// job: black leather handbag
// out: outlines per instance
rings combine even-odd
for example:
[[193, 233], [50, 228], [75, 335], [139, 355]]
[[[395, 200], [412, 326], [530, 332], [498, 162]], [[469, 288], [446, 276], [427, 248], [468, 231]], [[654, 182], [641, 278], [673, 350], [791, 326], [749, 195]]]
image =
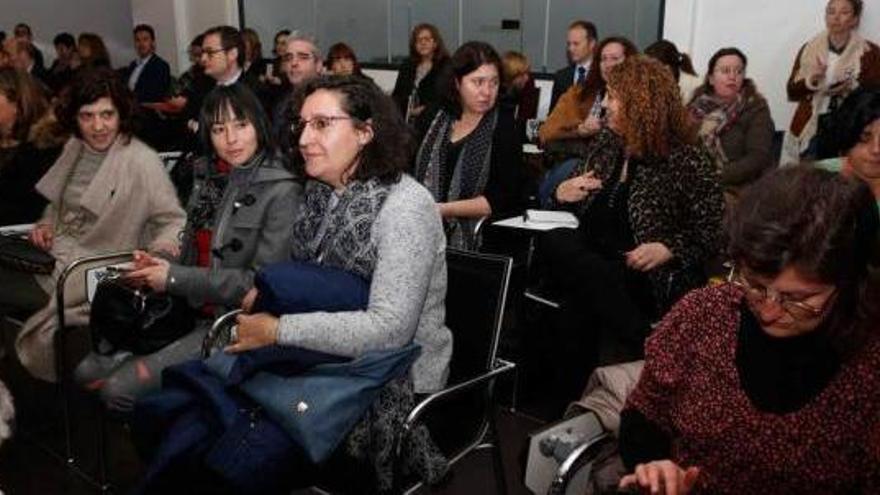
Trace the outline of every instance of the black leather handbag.
[[55, 260], [53, 256], [47, 252], [39, 248], [26, 239], [16, 236], [0, 235], [0, 266], [11, 270], [39, 274], [51, 274], [55, 265]]
[[[91, 330], [93, 348], [97, 353], [106, 355], [122, 349], [139, 355], [150, 354], [168, 345], [193, 330], [195, 326], [195, 310], [189, 306], [184, 299], [164, 293], [156, 293], [147, 289], [136, 289], [127, 285], [117, 277], [106, 277], [99, 282], [91, 305], [89, 326]], [[99, 345], [102, 338], [109, 346]]]

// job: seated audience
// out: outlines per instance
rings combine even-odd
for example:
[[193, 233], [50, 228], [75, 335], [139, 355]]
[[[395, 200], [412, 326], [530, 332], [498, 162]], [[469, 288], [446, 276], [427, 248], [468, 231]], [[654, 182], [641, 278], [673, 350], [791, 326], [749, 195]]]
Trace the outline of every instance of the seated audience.
[[[156, 152], [131, 136], [132, 110], [132, 95], [122, 81], [110, 69], [98, 68], [79, 72], [57, 114], [63, 127], [75, 136], [68, 141], [56, 162], [36, 185], [36, 190], [50, 202], [30, 233], [30, 240], [35, 246], [48, 252], [56, 259], [54, 273], [46, 275], [4, 270], [0, 275], [6, 289], [0, 292], [0, 307], [23, 311], [38, 311], [26, 321], [16, 338], [15, 347], [20, 361], [33, 376], [44, 380], [55, 381], [54, 333], [57, 328], [55, 284], [61, 272], [73, 260], [94, 254], [146, 248], [152, 252], [176, 255], [178, 251], [178, 235], [185, 223], [185, 214], [179, 205], [175, 191]], [[66, 289], [65, 303], [69, 325], [82, 325], [88, 321], [84, 277], [82, 273], [72, 275]]]
[[561, 96], [573, 86], [578, 86], [583, 84], [595, 67], [594, 60], [594, 55], [599, 52], [596, 48], [598, 40], [598, 31], [593, 23], [585, 20], [576, 20], [569, 25], [566, 36], [566, 49], [569, 65], [554, 74], [550, 110], [554, 109]]
[[820, 161], [820, 166], [829, 170], [841, 172], [845, 175], [856, 177], [867, 183], [877, 200], [880, 208], [880, 90], [871, 90], [859, 89], [850, 94], [842, 104], [835, 125], [834, 141], [832, 149], [839, 158]]
[[[298, 146], [294, 160], [303, 164], [307, 180], [302, 208], [293, 223], [292, 258], [344, 269], [371, 280], [368, 307], [363, 311], [282, 315], [279, 319], [268, 314], [239, 315], [238, 341], [228, 350], [238, 352], [270, 345], [297, 346], [334, 355], [353, 357], [372, 350], [391, 349], [414, 343], [421, 346], [421, 353], [410, 372], [416, 393], [438, 390], [445, 384], [452, 347], [451, 334], [444, 325], [442, 313], [445, 290], [445, 244], [440, 219], [431, 196], [405, 172], [410, 136], [391, 100], [375, 85], [358, 78], [333, 76], [309, 80], [295, 102], [292, 126]], [[253, 292], [246, 300], [245, 307], [254, 301]]]
[[582, 84], [574, 85], [562, 95], [550, 114], [539, 130], [539, 139], [544, 146], [554, 141], [576, 139], [579, 143], [583, 138], [595, 135], [602, 128], [602, 102], [604, 98], [608, 72], [613, 67], [621, 63], [628, 58], [638, 53], [638, 49], [628, 39], [620, 37], [609, 37], [600, 42], [597, 49], [598, 56], [593, 58], [592, 67]]
[[728, 220], [729, 252], [735, 267], [729, 283], [692, 292], [673, 308], [647, 342], [644, 370], [622, 413], [619, 444], [624, 463], [633, 473], [622, 478], [621, 487], [639, 487], [643, 493], [687, 494], [794, 493], [875, 493], [880, 485], [880, 401], [878, 397], [880, 358], [880, 251], [878, 247], [878, 215], [873, 196], [863, 183], [808, 166], [774, 170], [745, 191]]
[[32, 223], [40, 217], [46, 205], [46, 200], [33, 188], [57, 158], [66, 139], [58, 127], [39, 85], [26, 73], [10, 68], [0, 69], [0, 226]]
[[746, 78], [747, 58], [738, 48], [721, 48], [710, 58], [705, 83], [695, 92], [694, 97], [688, 106], [690, 116], [699, 127], [699, 136], [714, 159], [721, 176], [721, 183], [728, 197], [735, 197], [740, 189], [754, 181], [770, 168], [774, 167], [772, 145], [775, 129], [767, 102], [759, 92], [751, 79]]
[[156, 53], [155, 31], [150, 25], [140, 24], [133, 29], [134, 42], [137, 59], [131, 62], [122, 74], [129, 87], [134, 93], [136, 101], [138, 104], [164, 101], [170, 94], [171, 77], [169, 64]]
[[416, 179], [427, 187], [437, 202], [440, 213], [446, 224], [448, 241], [451, 246], [468, 249], [476, 249], [475, 227], [479, 219], [492, 215], [501, 216], [517, 209], [522, 171], [522, 149], [512, 114], [498, 106], [498, 93], [502, 71], [500, 58], [491, 46], [482, 42], [468, 42], [455, 51], [449, 63], [449, 81], [444, 83], [448, 91], [445, 103], [429, 121], [424, 114], [422, 122], [430, 122], [416, 157], [414, 169]]
[[825, 21], [826, 29], [802, 46], [797, 55], [787, 86], [787, 93], [790, 101], [798, 103], [785, 139], [781, 164], [797, 163], [802, 159], [821, 159], [833, 156], [821, 148], [825, 132], [833, 132], [829, 125], [831, 118], [844, 98], [857, 87], [880, 87], [880, 47], [860, 35], [857, 28], [860, 22], [864, 5], [862, 0], [829, 0], [825, 8]]
[[351, 47], [344, 43], [336, 43], [329, 48], [327, 56], [326, 67], [329, 72], [335, 75], [346, 76], [354, 75], [358, 77], [367, 78], [363, 73], [355, 53]]
[[589, 366], [582, 363], [611, 364], [641, 359], [643, 341], [650, 331], [652, 321], [663, 314], [682, 294], [705, 283], [704, 263], [717, 253], [723, 202], [714, 163], [701, 147], [689, 122], [672, 74], [660, 62], [646, 56], [634, 56], [609, 71], [605, 102], [608, 124], [591, 142], [586, 159], [555, 190], [556, 207], [573, 211], [580, 221], [578, 229], [556, 229], [543, 236], [539, 249], [548, 266], [549, 283], [562, 291], [562, 310], [558, 330], [563, 362], [579, 363], [578, 370], [561, 377], [559, 385], [568, 400], [581, 391]]
[[78, 38], [77, 48], [77, 52], [80, 63], [80, 67], [89, 68], [101, 67], [112, 68], [109, 54], [102, 38], [97, 34], [85, 32], [80, 34]]
[[218, 86], [208, 95], [201, 110], [198, 132], [208, 156], [196, 163], [194, 173], [196, 184], [187, 209], [187, 223], [182, 236], [182, 253], [178, 261], [173, 262], [139, 251], [135, 258], [135, 270], [125, 277], [126, 283], [146, 286], [156, 293], [164, 292], [184, 298], [195, 308], [211, 305], [211, 318], [201, 319], [193, 330], [175, 342], [150, 355], [136, 356], [124, 351], [103, 355], [92, 352], [76, 369], [76, 381], [89, 389], [100, 389], [102, 399], [113, 409], [128, 413], [139, 396], [159, 388], [161, 372], [165, 367], [199, 357], [202, 341], [214, 318], [240, 305], [245, 294], [252, 286], [255, 271], [263, 265], [287, 259], [292, 220], [297, 208], [301, 189], [293, 174], [285, 169], [275, 149], [268, 120], [257, 97], [244, 85]]
[[531, 68], [528, 58], [520, 52], [509, 51], [502, 56], [504, 93], [502, 97], [503, 103], [514, 108], [514, 114], [516, 121], [524, 123], [530, 119], [536, 118], [540, 94], [531, 73]]
[[439, 31], [433, 24], [422, 23], [413, 28], [409, 42], [409, 56], [400, 67], [392, 95], [406, 121], [411, 124], [426, 110], [440, 104], [445, 90], [442, 86], [442, 74], [449, 59], [449, 55]]
[[667, 40], [663, 39], [656, 42], [650, 45], [645, 49], [644, 54], [659, 60], [672, 70], [674, 76], [679, 86], [684, 104], [688, 104], [692, 98], [695, 90], [704, 82], [696, 73], [690, 58], [686, 53], [679, 52], [675, 44]]

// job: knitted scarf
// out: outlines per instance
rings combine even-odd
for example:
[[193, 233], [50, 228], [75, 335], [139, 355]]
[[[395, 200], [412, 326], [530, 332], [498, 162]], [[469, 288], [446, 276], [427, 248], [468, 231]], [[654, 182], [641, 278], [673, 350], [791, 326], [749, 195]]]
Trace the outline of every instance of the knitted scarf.
[[723, 101], [714, 94], [704, 93], [696, 96], [688, 106], [689, 113], [694, 120], [700, 123], [699, 135], [714, 160], [720, 172], [726, 166], [729, 161], [722, 147], [721, 137], [726, 130], [738, 120], [750, 98], [740, 92], [734, 100], [730, 102]]
[[[416, 178], [430, 191], [437, 202], [450, 202], [463, 199], [471, 199], [482, 194], [487, 184], [490, 170], [492, 147], [492, 141], [498, 118], [497, 108], [484, 115], [475, 129], [467, 137], [453, 171], [446, 170], [446, 158], [455, 118], [444, 110], [440, 110], [432, 122], [416, 157], [415, 170]], [[478, 219], [460, 218], [447, 219], [446, 227], [449, 246], [473, 250], [476, 246], [474, 231]], [[443, 178], [451, 174], [451, 181], [448, 193], [443, 197]]]
[[292, 255], [294, 259], [314, 261], [323, 265], [337, 267], [357, 274], [367, 279], [371, 278], [377, 259], [376, 247], [371, 240], [372, 227], [390, 191], [390, 186], [375, 179], [363, 181], [354, 181], [337, 197], [332, 187], [317, 180], [310, 180], [306, 185], [303, 203], [294, 221]]
[[804, 81], [808, 88], [815, 91], [811, 101], [812, 112], [810, 118], [798, 136], [792, 136], [796, 141], [798, 153], [806, 150], [810, 141], [817, 132], [819, 112], [826, 107], [829, 96], [827, 90], [836, 83], [847, 79], [851, 80], [852, 88], [858, 85], [858, 77], [861, 72], [861, 59], [868, 47], [868, 42], [856, 32], [852, 31], [849, 41], [840, 56], [834, 68], [833, 73], [817, 86], [811, 85], [811, 76], [816, 70], [819, 60], [827, 64], [829, 49], [828, 32], [822, 32], [807, 43], [803, 49], [799, 61], [799, 69], [795, 77], [795, 82]]

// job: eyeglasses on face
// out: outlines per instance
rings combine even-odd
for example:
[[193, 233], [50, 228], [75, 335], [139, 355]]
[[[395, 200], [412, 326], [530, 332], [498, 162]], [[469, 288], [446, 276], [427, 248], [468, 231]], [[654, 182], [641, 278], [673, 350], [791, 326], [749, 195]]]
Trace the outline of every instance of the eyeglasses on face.
[[795, 320], [803, 320], [810, 319], [820, 316], [825, 311], [836, 292], [836, 287], [820, 306], [813, 305], [801, 300], [795, 299], [790, 295], [776, 291], [761, 284], [750, 280], [734, 265], [728, 277], [730, 283], [744, 290], [746, 299], [753, 306], [764, 304], [771, 301], [777, 304]]
[[311, 60], [315, 57], [312, 53], [304, 52], [297, 52], [295, 53], [285, 53], [282, 57], [282, 61], [287, 62], [291, 62], [295, 60], [302, 62], [306, 62]]
[[317, 115], [310, 119], [297, 118], [291, 125], [290, 130], [296, 135], [300, 135], [305, 131], [306, 127], [310, 127], [315, 131], [319, 133], [324, 133], [338, 121], [347, 120], [358, 120], [353, 117], [347, 116], [327, 116]]
[[222, 48], [202, 48], [201, 53], [201, 55], [204, 55], [210, 58], [214, 57], [214, 55], [228, 51], [228, 48], [224, 48], [220, 47]]

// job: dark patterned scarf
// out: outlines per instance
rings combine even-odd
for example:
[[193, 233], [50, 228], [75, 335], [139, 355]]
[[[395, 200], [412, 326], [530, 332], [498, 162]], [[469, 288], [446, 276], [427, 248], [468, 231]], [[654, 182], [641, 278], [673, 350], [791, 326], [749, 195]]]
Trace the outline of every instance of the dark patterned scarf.
[[348, 185], [333, 207], [332, 200], [335, 193], [332, 187], [317, 180], [311, 180], [307, 183], [302, 206], [294, 221], [292, 254], [295, 259], [312, 261], [350, 271], [367, 279], [371, 278], [377, 259], [376, 247], [371, 240], [372, 226], [390, 191], [390, 187], [375, 179], [364, 181], [354, 181]]
[[721, 136], [728, 128], [736, 122], [742, 113], [749, 99], [740, 92], [732, 102], [725, 102], [713, 94], [705, 93], [699, 95], [687, 106], [692, 118], [699, 123], [699, 136], [714, 159], [719, 171], [723, 169], [729, 161], [722, 147]]
[[[415, 168], [416, 178], [430, 191], [437, 202], [448, 202], [464, 199], [470, 199], [482, 194], [487, 184], [490, 170], [493, 137], [498, 118], [497, 108], [484, 115], [477, 127], [467, 137], [453, 171], [446, 170], [446, 157], [455, 118], [444, 110], [439, 111], [432, 123], [417, 154]], [[455, 218], [447, 220], [447, 232], [449, 245], [455, 247], [473, 249], [476, 243], [474, 228], [478, 219]], [[443, 177], [451, 173], [452, 177], [449, 190], [446, 197], [442, 197]]]

